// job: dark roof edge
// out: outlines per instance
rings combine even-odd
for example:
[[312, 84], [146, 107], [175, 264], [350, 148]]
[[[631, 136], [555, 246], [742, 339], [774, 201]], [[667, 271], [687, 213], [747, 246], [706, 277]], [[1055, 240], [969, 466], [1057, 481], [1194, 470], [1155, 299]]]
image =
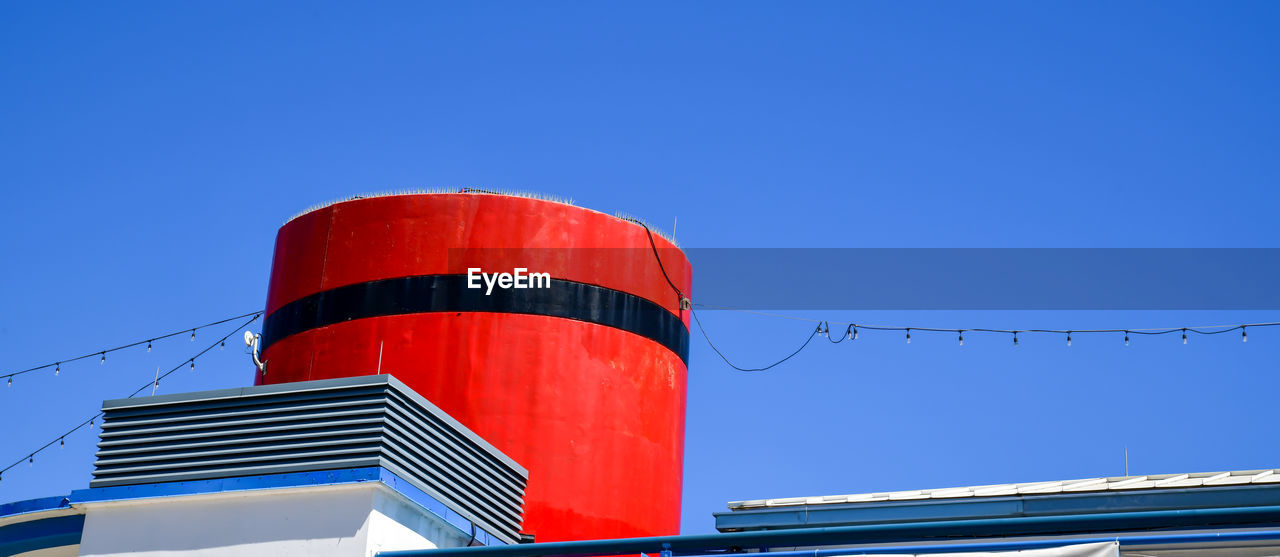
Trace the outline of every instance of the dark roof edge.
[[1111, 491], [951, 499], [933, 499], [862, 503], [797, 505], [713, 513], [718, 531], [727, 532], [796, 529], [899, 523], [1028, 517], [1048, 517], [1093, 514], [1098, 515], [1217, 508], [1246, 508], [1280, 504], [1280, 484], [1249, 484], [1245, 485], [1154, 490]]

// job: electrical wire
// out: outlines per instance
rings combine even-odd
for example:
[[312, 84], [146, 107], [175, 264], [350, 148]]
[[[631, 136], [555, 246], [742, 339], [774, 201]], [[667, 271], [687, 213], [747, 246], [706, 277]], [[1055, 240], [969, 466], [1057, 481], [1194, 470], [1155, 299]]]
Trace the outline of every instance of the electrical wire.
[[[734, 364], [714, 345], [690, 303], [688, 308], [690, 313], [708, 344], [725, 363], [736, 370], [744, 372], [752, 372], [765, 371], [783, 363], [800, 353], [823, 328], [822, 323], [813, 330], [801, 346], [785, 357], [769, 365], [758, 368], [744, 368]], [[659, 255], [651, 229], [642, 221], [627, 217], [620, 217], [626, 220], [638, 224], [645, 230], [655, 259], [664, 278], [668, 284], [677, 295], [681, 309], [684, 309], [686, 298], [681, 289], [675, 285], [667, 273]], [[832, 341], [836, 343], [843, 342], [843, 338], [839, 341]], [[829, 329], [826, 334], [829, 338]]]
[[655, 259], [664, 278], [670, 287], [674, 290], [678, 297], [678, 301], [682, 310], [684, 302], [686, 298], [680, 288], [676, 286], [667, 273], [656, 248], [656, 244], [653, 238], [653, 233], [646, 223], [637, 219], [626, 217], [619, 217], [624, 220], [635, 223], [643, 227], [646, 232]]
[[0, 375], [0, 380], [6, 379], [32, 372], [50, 368], [60, 369], [60, 364], [69, 363], [93, 357], [102, 357], [104, 360], [106, 355], [113, 352], [147, 344], [149, 349], [152, 342], [188, 333], [192, 333], [194, 341], [194, 333], [199, 330], [251, 316], [257, 317], [262, 315], [263, 311], [258, 311], [235, 316], [193, 327], [185, 328], [175, 332], [146, 339], [112, 348], [94, 351], [77, 357], [64, 359], [6, 374]]
[[719, 350], [711, 340], [705, 329], [699, 319], [696, 312], [691, 309], [690, 312], [708, 344], [716, 354], [720, 356], [728, 365], [736, 370], [746, 372], [752, 372], [765, 371], [783, 363], [800, 353], [812, 340], [819, 332], [822, 328], [821, 324], [813, 330], [801, 346], [785, 357], [773, 363], [763, 367], [757, 368], [744, 368], [734, 364]]
[[[194, 365], [195, 360], [217, 347], [244, 328], [257, 320], [261, 317], [262, 312], [249, 313], [238, 317], [252, 316], [248, 320], [240, 324], [233, 330], [207, 347], [183, 361], [165, 373], [158, 375], [125, 398], [132, 398], [143, 392], [148, 388], [158, 384], [160, 380], [188, 365]], [[62, 441], [66, 437], [87, 425], [91, 427], [95, 420], [103, 416], [103, 412], [98, 412], [88, 419], [82, 422], [33, 451], [29, 452], [27, 457], [21, 458], [0, 470], [0, 478], [6, 472], [25, 461], [33, 462], [34, 456]], [[193, 329], [185, 329], [176, 334], [186, 333]], [[218, 322], [223, 323], [237, 318], [233, 318]], [[210, 326], [206, 325], [199, 328]]]

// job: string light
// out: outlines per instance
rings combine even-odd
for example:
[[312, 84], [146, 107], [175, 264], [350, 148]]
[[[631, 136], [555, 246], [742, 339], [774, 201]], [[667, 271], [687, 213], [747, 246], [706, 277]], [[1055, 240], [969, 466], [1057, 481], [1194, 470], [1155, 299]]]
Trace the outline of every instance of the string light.
[[[60, 363], [68, 363], [90, 358], [98, 355], [100, 364], [105, 364], [106, 354], [136, 346], [146, 346], [147, 352], [151, 352], [154, 341], [165, 339], [190, 332], [194, 336], [195, 331], [250, 317], [256, 318], [261, 316], [263, 312], [257, 311], [236, 316], [209, 323], [192, 328], [185, 328], [178, 331], [141, 340], [131, 343], [102, 350], [97, 350], [72, 358], [66, 358], [10, 373], [0, 374], [0, 378], [7, 379], [8, 384], [12, 384], [12, 377], [53, 367], [56, 375], [60, 374]], [[218, 345], [225, 349], [225, 339]]]
[[193, 358], [191, 361], [190, 359], [190, 368], [193, 372], [195, 368], [195, 363]]
[[[811, 321], [805, 318], [751, 311], [736, 308], [711, 306], [690, 303], [667, 275], [653, 239], [651, 230], [642, 221], [634, 221], [645, 229], [649, 239], [654, 257], [668, 284], [681, 300], [682, 308], [687, 304], [700, 330], [710, 346], [727, 364], [741, 371], [764, 371], [785, 362], [803, 350], [821, 329], [816, 329], [799, 348], [781, 360], [763, 368], [745, 369], [732, 364], [714, 344], [693, 309], [693, 305], [700, 305], [705, 308], [734, 310]], [[1269, 322], [1227, 326], [1202, 327], [1199, 329], [1218, 329], [1216, 330], [1201, 330], [1190, 327], [1183, 327], [1179, 329], [1108, 329], [1074, 330], [1078, 333], [1105, 333], [1124, 332], [1125, 346], [1129, 346], [1129, 333], [1152, 335], [1161, 335], [1181, 330], [1183, 343], [1187, 343], [1187, 330], [1204, 335], [1218, 334], [1240, 329], [1242, 333], [1242, 342], [1247, 342], [1246, 326], [1280, 326], [1280, 322]], [[967, 329], [974, 331], [994, 333], [1012, 333], [1014, 347], [1018, 345], [1017, 332], [1040, 333], [1066, 333], [1070, 346], [1072, 330], [1065, 331], [1045, 329], [1010, 330], [992, 329]], [[910, 332], [913, 327], [895, 327], [862, 325], [863, 328], [875, 330], [905, 330], [906, 344], [911, 342]], [[916, 327], [918, 329], [937, 332], [952, 331], [961, 336], [964, 329], [951, 329]], [[828, 322], [820, 321], [820, 328]]]
[[[33, 466], [34, 455], [52, 447], [56, 442], [60, 448], [65, 447], [65, 437], [87, 425], [90, 430], [94, 428], [96, 419], [102, 415], [101, 411], [92, 417], [58, 436], [53, 438], [47, 443], [29, 454], [27, 460]], [[235, 334], [261, 317], [261, 312], [252, 314], [250, 319], [238, 325], [234, 330], [208, 346], [188, 359], [188, 362], [194, 370], [194, 361], [223, 343], [226, 339]], [[143, 392], [148, 388], [158, 386], [160, 380], [181, 369], [183, 364], [179, 363], [168, 371], [157, 376], [154, 380], [147, 383], [130, 394], [125, 398], [132, 398]], [[21, 463], [22, 458], [6, 467], [0, 469], [0, 475]], [[8, 379], [12, 382], [12, 373]], [[88, 356], [91, 356], [99, 353], [92, 353]], [[133, 345], [141, 345], [140, 342]]]
[[[1019, 333], [1065, 334], [1068, 347], [1073, 345], [1074, 335], [1081, 333], [1113, 333], [1122, 332], [1125, 346], [1131, 346], [1131, 335], [1162, 335], [1180, 332], [1183, 344], [1189, 343], [1189, 332], [1204, 335], [1213, 335], [1240, 330], [1242, 342], [1248, 342], [1247, 327], [1263, 327], [1280, 326], [1280, 322], [1262, 322], [1237, 325], [1222, 325], [1157, 329], [1088, 329], [1084, 330], [967, 328], [961, 329], [922, 327], [879, 326], [862, 324], [858, 325], [849, 324], [844, 335], [840, 336], [840, 341], [858, 338], [858, 328], [883, 331], [904, 331], [905, 341], [908, 345], [912, 342], [911, 334], [913, 330], [922, 330], [930, 332], [956, 332], [958, 345], [963, 346], [965, 332], [996, 333], [1011, 333], [1013, 346], [1019, 346]], [[691, 310], [691, 314], [695, 319], [700, 330], [713, 350], [732, 367], [741, 371], [760, 371], [774, 367], [791, 358], [807, 345], [808, 341], [797, 350], [778, 362], [762, 368], [744, 369], [734, 365], [728, 359], [712, 342], [695, 311]], [[805, 321], [816, 321], [809, 318], [772, 313], [703, 305], [704, 308], [730, 310]], [[817, 321], [819, 324], [813, 331], [810, 338], [819, 334], [829, 334], [829, 321]]]
[[190, 341], [195, 341], [196, 331], [197, 330], [193, 329], [191, 331]]
[[[746, 369], [733, 365], [719, 349], [715, 347], [692, 306], [684, 297], [683, 292], [674, 284], [666, 273], [652, 237], [652, 231], [642, 221], [633, 221], [644, 228], [649, 238], [654, 257], [668, 284], [680, 299], [683, 308], [685, 304], [689, 305], [690, 312], [711, 348], [729, 365], [741, 371], [763, 371], [778, 365], [792, 358], [806, 347], [813, 336], [821, 331], [825, 334], [826, 321], [821, 321], [819, 326], [799, 348], [781, 360], [762, 368]], [[1242, 333], [1242, 342], [1247, 342], [1246, 326], [1280, 326], [1280, 322], [1270, 322], [1238, 325], [1230, 327], [1225, 326], [1201, 327], [1205, 329], [1219, 329], [1208, 331], [1187, 327], [1181, 328], [1183, 344], [1187, 343], [1187, 331], [1208, 335], [1224, 333], [1239, 328]], [[1123, 331], [1126, 347], [1130, 341], [1129, 336], [1131, 332], [1139, 334], [1158, 335], [1170, 333], [1180, 329], [1095, 329], [1074, 331], [1088, 333], [1110, 333]], [[911, 343], [911, 327], [862, 326], [864, 328], [876, 330], [904, 330], [906, 343]], [[1066, 333], [1068, 345], [1070, 347], [1072, 330], [1028, 329], [1020, 332], [1039, 333]], [[1013, 346], [1018, 346], [1018, 330], [982, 329], [968, 329], [981, 332], [1000, 333], [1012, 333]], [[718, 307], [696, 304], [711, 309], [724, 309], [764, 314], [803, 320], [809, 319], [759, 312], [755, 312], [734, 308]], [[915, 327], [918, 329], [930, 331], [955, 331], [961, 343], [964, 329], [948, 329]]]
[[[854, 338], [858, 338], [859, 330], [866, 329], [877, 331], [903, 331], [908, 338], [914, 331], [947, 332], [956, 334], [973, 332], [1009, 334], [1013, 336], [1024, 334], [1060, 334], [1065, 336], [1069, 346], [1073, 345], [1076, 334], [1123, 333], [1126, 345], [1130, 344], [1132, 335], [1160, 335], [1178, 333], [1189, 341], [1191, 333], [1206, 335], [1215, 335], [1240, 330], [1243, 342], [1247, 342], [1247, 327], [1269, 327], [1280, 326], [1280, 322], [1260, 322], [1235, 325], [1221, 325], [1186, 327], [1135, 329], [1131, 328], [1089, 329], [1013, 329], [975, 328], [948, 328], [905, 326], [882, 326], [863, 324], [849, 325]], [[804, 321], [815, 321], [821, 324], [826, 324], [831, 322], [790, 315], [725, 307], [695, 304], [701, 308], [736, 311], [746, 313]]]

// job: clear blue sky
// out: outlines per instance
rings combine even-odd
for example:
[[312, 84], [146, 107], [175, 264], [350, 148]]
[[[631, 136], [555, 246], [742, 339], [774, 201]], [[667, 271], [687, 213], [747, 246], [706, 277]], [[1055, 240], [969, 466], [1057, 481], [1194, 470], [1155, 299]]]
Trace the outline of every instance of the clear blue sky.
[[[125, 3], [7, 2], [0, 9], [0, 368], [20, 368], [263, 307], [274, 232], [287, 217], [315, 203], [357, 193], [410, 187], [490, 186], [569, 196], [588, 208], [634, 213], [666, 227], [678, 217], [681, 244], [699, 247], [1276, 247], [1280, 130], [1280, 4], [1168, 2], [606, 3]], [[684, 531], [706, 532], [727, 500], [1119, 475], [1127, 445], [1134, 474], [1280, 467], [1280, 449], [1271, 440], [1280, 331], [1257, 330], [1244, 345], [1237, 337], [1143, 340], [1126, 350], [1118, 339], [1028, 339], [1015, 351], [1005, 338], [974, 338], [960, 348], [951, 336], [864, 335], [856, 345], [818, 346], [767, 374], [745, 375], [726, 369], [695, 333], [690, 369]], [[184, 337], [134, 353], [21, 377], [0, 396], [0, 467], [95, 411], [101, 399], [125, 395], [213, 338], [204, 333], [194, 344]], [[1134, 327], [1278, 320], [1267, 312], [830, 312], [805, 314], [835, 320], [966, 327]], [[61, 449], [4, 474], [0, 502], [64, 493], [87, 485], [94, 441], [82, 430]], [[703, 318], [724, 350], [745, 363], [761, 363], [789, 351], [808, 330], [797, 322], [719, 312]], [[162, 393], [245, 385], [252, 371], [237, 343], [163, 382]]]

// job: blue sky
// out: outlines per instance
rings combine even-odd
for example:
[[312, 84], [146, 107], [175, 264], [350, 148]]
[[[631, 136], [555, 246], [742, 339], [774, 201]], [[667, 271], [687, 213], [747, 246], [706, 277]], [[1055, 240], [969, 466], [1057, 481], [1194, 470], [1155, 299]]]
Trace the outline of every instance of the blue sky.
[[[414, 187], [490, 186], [569, 196], [585, 207], [645, 216], [693, 247], [1275, 247], [1280, 135], [1279, 5], [1264, 2], [527, 3], [127, 3], [25, 3], [0, 5], [0, 290], [0, 367], [15, 370], [262, 307], [274, 233], [286, 218], [312, 204], [357, 193]], [[1015, 350], [1005, 338], [915, 337], [867, 334], [855, 344], [818, 345], [768, 374], [745, 375], [728, 370], [695, 334], [690, 369], [684, 532], [706, 532], [727, 500], [1118, 475], [1126, 445], [1134, 474], [1280, 467], [1280, 449], [1266, 441], [1280, 333], [1257, 330], [1245, 345], [1237, 337], [1143, 340], [1126, 349], [1118, 339], [1027, 339]], [[141, 351], [22, 377], [0, 395], [0, 467], [95, 411], [100, 400], [127, 394], [214, 339], [203, 334], [194, 344], [182, 337]], [[952, 327], [1134, 327], [1276, 321], [1275, 312], [805, 311], [805, 317]], [[94, 442], [82, 431], [63, 448], [4, 474], [0, 502], [63, 493], [87, 484]], [[723, 350], [748, 364], [789, 353], [809, 326], [782, 319], [709, 311], [702, 318]], [[163, 382], [162, 393], [244, 385], [252, 371], [237, 343]]]

